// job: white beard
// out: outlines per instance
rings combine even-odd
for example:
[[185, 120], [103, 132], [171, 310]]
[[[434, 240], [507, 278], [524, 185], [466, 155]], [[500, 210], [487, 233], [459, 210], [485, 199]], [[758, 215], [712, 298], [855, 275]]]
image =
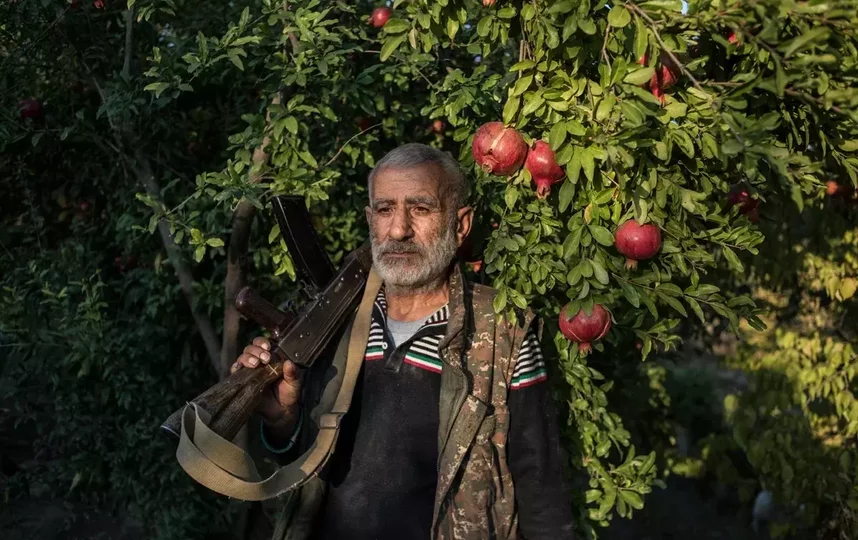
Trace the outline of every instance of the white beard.
[[[394, 292], [420, 293], [432, 290], [446, 279], [448, 270], [458, 248], [455, 230], [456, 220], [451, 220], [435, 241], [427, 246], [420, 245], [411, 240], [401, 241], [394, 240], [378, 243], [374, 233], [370, 230], [373, 263], [388, 290]], [[393, 252], [404, 253], [414, 253], [415, 255], [406, 259], [386, 258], [382, 255]]]

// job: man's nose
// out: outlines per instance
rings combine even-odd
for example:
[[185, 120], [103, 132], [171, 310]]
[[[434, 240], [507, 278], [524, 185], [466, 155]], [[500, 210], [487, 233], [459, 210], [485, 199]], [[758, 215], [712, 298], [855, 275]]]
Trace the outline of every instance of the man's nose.
[[413, 235], [413, 230], [411, 220], [407, 210], [402, 208], [395, 211], [389, 232], [390, 237], [395, 240], [403, 240], [411, 238]]

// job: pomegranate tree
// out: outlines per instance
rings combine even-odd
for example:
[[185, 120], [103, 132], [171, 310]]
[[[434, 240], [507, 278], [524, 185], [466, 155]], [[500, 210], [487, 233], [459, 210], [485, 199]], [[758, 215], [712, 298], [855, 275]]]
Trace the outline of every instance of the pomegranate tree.
[[477, 164], [486, 172], [501, 176], [510, 176], [520, 168], [528, 153], [528, 147], [521, 135], [514, 129], [505, 127], [502, 122], [490, 122], [481, 126], [475, 133], [472, 146], [472, 154]]
[[376, 28], [382, 28], [387, 22], [391, 18], [392, 10], [388, 7], [381, 7], [374, 9], [370, 17], [369, 23]]
[[661, 230], [655, 225], [650, 223], [642, 225], [638, 224], [636, 220], [632, 219], [620, 225], [615, 232], [615, 244], [619, 252], [626, 257], [626, 267], [630, 269], [636, 268], [639, 261], [651, 258], [657, 254], [662, 244]]
[[528, 152], [525, 163], [525, 169], [531, 174], [533, 181], [537, 187], [537, 197], [544, 200], [549, 194], [551, 189], [551, 185], [560, 181], [565, 177], [565, 173], [561, 167], [557, 164], [555, 153], [546, 142], [540, 140], [536, 142]]
[[593, 306], [592, 313], [588, 316], [584, 310], [580, 309], [573, 317], [569, 318], [567, 314], [568, 303], [560, 312], [559, 323], [560, 330], [566, 338], [577, 343], [582, 354], [587, 354], [591, 349], [591, 343], [601, 339], [607, 334], [611, 327], [611, 316], [608, 310], [598, 303]]

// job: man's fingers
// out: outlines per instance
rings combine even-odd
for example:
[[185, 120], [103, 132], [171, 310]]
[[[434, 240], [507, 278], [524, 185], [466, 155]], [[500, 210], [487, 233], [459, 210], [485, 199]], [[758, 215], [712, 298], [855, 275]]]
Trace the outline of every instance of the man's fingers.
[[270, 344], [267, 338], [263, 337], [258, 337], [253, 340], [252, 344], [255, 346], [260, 347], [266, 351], [270, 350]]
[[236, 372], [241, 366], [240, 362], [237, 361], [231, 366], [230, 371], [231, 374]]
[[237, 361], [242, 366], [250, 368], [254, 368], [258, 366], [260, 362], [259, 358], [251, 354], [245, 353], [241, 354]]
[[258, 346], [250, 345], [244, 348], [243, 354], [249, 355], [257, 359], [262, 361], [262, 363], [268, 363], [271, 359], [271, 355], [269, 352]]

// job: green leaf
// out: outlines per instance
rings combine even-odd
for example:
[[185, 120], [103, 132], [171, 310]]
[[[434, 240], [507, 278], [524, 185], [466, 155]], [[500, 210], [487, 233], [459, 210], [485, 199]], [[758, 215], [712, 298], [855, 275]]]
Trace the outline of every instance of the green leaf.
[[630, 304], [636, 308], [640, 307], [640, 295], [636, 287], [624, 280], [619, 280], [620, 286], [622, 290], [623, 294]]
[[612, 246], [614, 243], [614, 238], [608, 229], [602, 226], [596, 226], [590, 225], [589, 227], [592, 235], [596, 241], [600, 244], [604, 246]]
[[634, 47], [635, 61], [637, 61], [646, 54], [648, 45], [648, 36], [649, 32], [642, 19], [639, 17], [635, 19], [635, 25], [636, 29]]
[[577, 19], [573, 16], [568, 16], [565, 21], [562, 32], [562, 41], [567, 41], [572, 34], [574, 34], [578, 27], [577, 23]]
[[533, 75], [525, 75], [518, 79], [513, 87], [512, 92], [512, 96], [518, 96], [524, 93], [529, 87], [533, 80]]
[[638, 5], [645, 10], [660, 11], [667, 11], [682, 12], [683, 3], [682, 0], [648, 0]]
[[383, 32], [387, 34], [396, 34], [404, 32], [410, 29], [412, 27], [408, 21], [401, 19], [389, 19], [383, 28]]
[[567, 135], [567, 131], [565, 126], [563, 122], [557, 122], [551, 129], [549, 133], [549, 143], [552, 149], [556, 152], [561, 146], [565, 140]]
[[516, 14], [516, 8], [512, 6], [506, 6], [497, 11], [497, 17], [504, 19], [509, 19], [513, 18]]
[[618, 493], [620, 498], [628, 505], [633, 508], [638, 510], [642, 509], [644, 505], [642, 499], [638, 493], [628, 490], [620, 489]]
[[608, 15], [608, 23], [612, 26], [618, 28], [622, 28], [628, 25], [631, 21], [631, 15], [625, 7], [618, 5], [611, 9]]
[[729, 264], [736, 272], [740, 273], [744, 273], [744, 267], [738, 257], [735, 253], [730, 247], [726, 246], [722, 246], [723, 253]]
[[678, 299], [663, 293], [656, 289], [656, 293], [659, 297], [662, 300], [669, 305], [675, 310], [680, 313], [687, 318], [687, 311]]
[[659, 317], [657, 309], [653, 301], [647, 293], [643, 292], [640, 296], [640, 298], [646, 306], [654, 318], [657, 319]]
[[381, 49], [380, 58], [381, 61], [385, 61], [397, 50], [400, 45], [406, 41], [407, 35], [403, 34], [387, 39]]
[[155, 82], [145, 86], [143, 90], [150, 92], [154, 92], [157, 99], [163, 91], [170, 87], [169, 83], [163, 82]]
[[559, 199], [559, 211], [562, 213], [566, 211], [574, 197], [575, 191], [575, 184], [567, 178], [563, 183], [560, 189], [558, 197]]
[[587, 18], [582, 20], [578, 21], [578, 26], [585, 34], [590, 35], [594, 35], [597, 29], [595, 24], [592, 19]]
[[521, 99], [518, 97], [512, 97], [507, 100], [504, 106], [503, 113], [503, 120], [504, 124], [511, 124], [517, 113], [519, 109]]
[[499, 313], [505, 308], [507, 301], [507, 289], [503, 287], [498, 290], [498, 292], [493, 300], [493, 307], [495, 312]]
[[293, 134], [297, 134], [298, 130], [298, 123], [296, 119], [291, 116], [287, 116], [283, 121], [286, 128], [289, 132]]
[[807, 47], [816, 42], [821, 42], [827, 40], [830, 34], [829, 28], [825, 26], [816, 26], [801, 35], [781, 45], [777, 48], [783, 52], [784, 58], [788, 58], [798, 51]]
[[244, 69], [243, 63], [239, 55], [241, 50], [239, 49], [228, 49], [227, 54], [229, 59], [239, 70], [243, 71]]
[[573, 9], [573, 2], [570, 0], [562, 0], [554, 3], [547, 11], [548, 14], [565, 14]]
[[688, 297], [684, 297], [685, 300], [699, 319], [701, 323], [706, 323], [705, 319], [704, 314], [698, 302], [692, 298]]
[[538, 108], [544, 104], [544, 100], [542, 92], [538, 92], [526, 101], [525, 105], [522, 111], [522, 116], [528, 116], [535, 112]]
[[590, 262], [593, 268], [593, 274], [597, 281], [604, 285], [608, 284], [610, 280], [607, 272], [603, 266], [595, 259], [591, 259]]
[[579, 122], [575, 120], [569, 120], [565, 122], [565, 126], [567, 130], [570, 135], [580, 137], [586, 135], [586, 130], [583, 125]]
[[594, 157], [593, 152], [591, 148], [586, 148], [579, 152], [581, 161], [581, 166], [584, 173], [588, 180], [593, 181], [595, 166]]
[[655, 72], [654, 68], [650, 67], [643, 67], [630, 72], [624, 77], [623, 81], [629, 84], [640, 85], [647, 83], [651, 79]]
[[199, 245], [195, 250], [194, 254], [194, 258], [196, 262], [200, 262], [204, 256], [206, 250], [205, 245]]
[[210, 238], [206, 240], [206, 244], [211, 247], [223, 247], [224, 245], [224, 241], [219, 238]]
[[504, 198], [506, 205], [508, 209], [512, 209], [517, 201], [519, 197], [519, 191], [517, 187], [512, 184], [508, 184], [505, 191]]

